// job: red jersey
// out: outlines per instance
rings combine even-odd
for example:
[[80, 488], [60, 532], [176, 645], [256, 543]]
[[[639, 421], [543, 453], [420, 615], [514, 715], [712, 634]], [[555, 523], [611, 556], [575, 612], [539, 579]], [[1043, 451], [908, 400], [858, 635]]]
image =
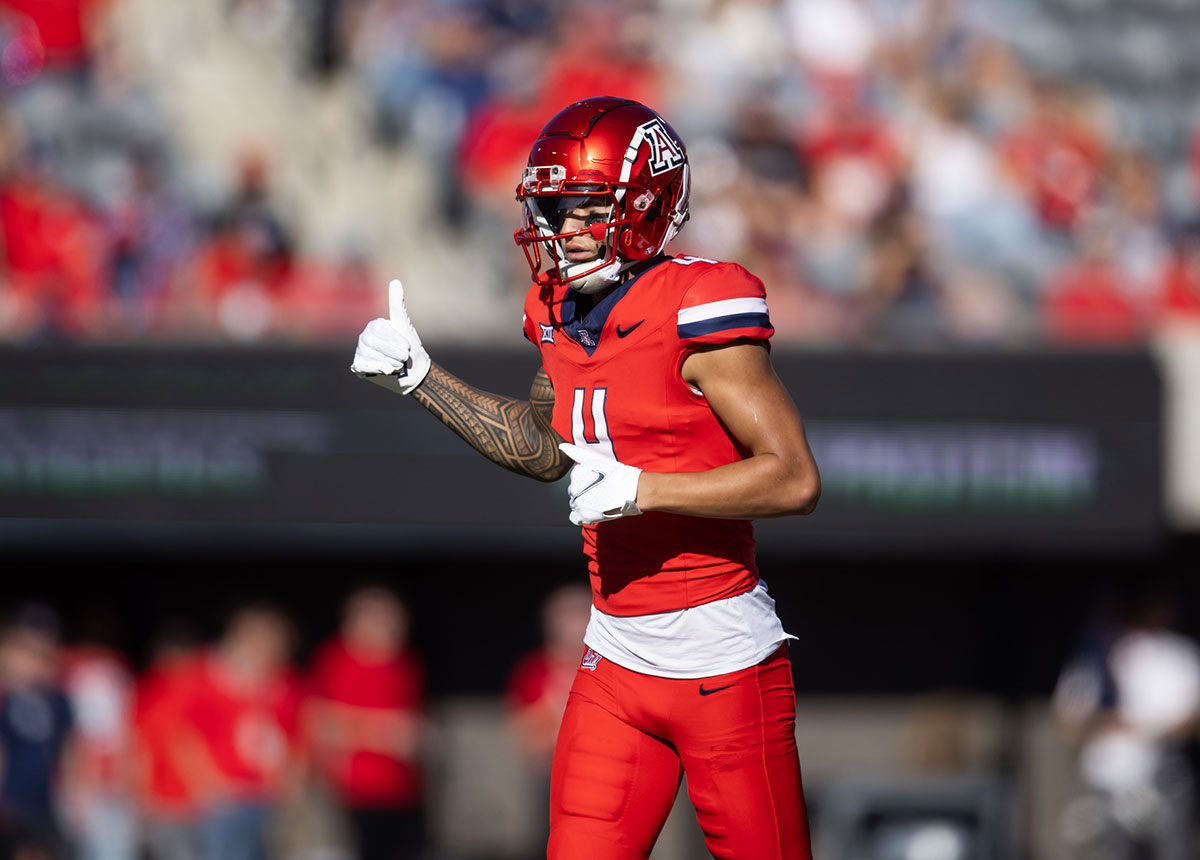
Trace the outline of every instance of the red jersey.
[[[672, 473], [704, 471], [743, 459], [749, 454], [725, 429], [700, 392], [690, 387], [681, 376], [682, 363], [698, 346], [747, 339], [767, 341], [772, 333], [762, 282], [739, 265], [691, 257], [667, 257], [613, 290], [589, 310], [578, 307], [580, 296], [563, 286], [549, 296], [536, 284], [526, 298], [524, 333], [541, 351], [543, 365], [556, 393], [552, 425], [565, 440], [596, 447], [622, 462], [650, 471]], [[662, 512], [582, 527], [596, 608], [612, 615], [629, 616], [658, 613], [695, 606], [745, 593], [758, 582], [751, 522], [705, 518]]]
[[187, 778], [171, 752], [178, 742], [181, 732], [187, 729], [180, 716], [183, 703], [182, 693], [190, 687], [190, 674], [195, 671], [191, 658], [182, 658], [174, 663], [157, 665], [146, 671], [138, 680], [136, 695], [135, 718], [144, 770], [140, 784], [143, 806], [152, 813], [185, 815], [195, 811], [196, 800], [193, 796]]
[[[314, 659], [311, 693], [317, 698], [333, 704], [347, 706], [341, 718], [350, 725], [351, 736], [358, 737], [369, 734], [380, 716], [402, 714], [417, 718], [423, 706], [423, 672], [417, 657], [407, 652], [373, 661], [366, 660], [350, 651], [339, 637], [323, 645]], [[354, 807], [402, 808], [419, 803], [422, 794], [421, 777], [417, 763], [353, 741], [343, 755], [329, 757], [330, 776], [346, 800]]]
[[200, 735], [216, 767], [227, 780], [231, 791], [238, 796], [260, 798], [272, 795], [279, 788], [279, 782], [296, 742], [299, 698], [298, 683], [289, 671], [281, 671], [260, 683], [248, 684], [234, 679], [225, 673], [214, 655], [207, 655], [194, 661], [191, 672], [180, 679], [181, 717]]
[[540, 649], [524, 655], [515, 666], [509, 676], [504, 697], [509, 708], [516, 709], [536, 706], [559, 712], [565, 707], [568, 694], [579, 664], [577, 657], [567, 662], [555, 660], [544, 650]]

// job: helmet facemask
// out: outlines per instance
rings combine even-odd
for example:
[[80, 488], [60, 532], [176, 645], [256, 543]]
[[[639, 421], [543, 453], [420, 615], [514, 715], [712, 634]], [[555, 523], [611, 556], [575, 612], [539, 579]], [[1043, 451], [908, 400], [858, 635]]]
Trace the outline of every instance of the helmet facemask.
[[[623, 201], [629, 189], [622, 185], [616, 187], [601, 176], [579, 176], [576, 181], [567, 181], [562, 166], [553, 165], [546, 167], [527, 167], [517, 196], [523, 205], [525, 227], [514, 234], [538, 280], [566, 284], [579, 293], [595, 293], [619, 282], [621, 274], [636, 262], [618, 253], [618, 231], [638, 219], [624, 217]], [[542, 272], [542, 250], [551, 264], [546, 272]]]

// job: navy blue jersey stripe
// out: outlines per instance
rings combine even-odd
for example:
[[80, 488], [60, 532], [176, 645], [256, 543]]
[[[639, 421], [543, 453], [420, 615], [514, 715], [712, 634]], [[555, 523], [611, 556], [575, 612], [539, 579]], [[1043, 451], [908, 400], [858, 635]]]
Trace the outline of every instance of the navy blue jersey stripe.
[[678, 337], [682, 339], [697, 337], [720, 331], [744, 328], [771, 328], [768, 314], [752, 313], [747, 313], [717, 317], [677, 326]]

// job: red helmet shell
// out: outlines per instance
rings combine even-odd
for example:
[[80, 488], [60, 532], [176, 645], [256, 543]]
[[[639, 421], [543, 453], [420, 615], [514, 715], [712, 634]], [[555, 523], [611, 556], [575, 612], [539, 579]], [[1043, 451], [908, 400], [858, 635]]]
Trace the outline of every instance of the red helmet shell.
[[[659, 254], [687, 218], [689, 185], [688, 165], [685, 146], [679, 135], [657, 112], [635, 101], [614, 97], [593, 97], [574, 103], [556, 114], [545, 126], [532, 147], [525, 174], [517, 190], [518, 198], [568, 193], [571, 186], [605, 187], [618, 204], [613, 245], [616, 254], [628, 260], [642, 260]], [[536, 231], [517, 231], [518, 244], [537, 241]]]

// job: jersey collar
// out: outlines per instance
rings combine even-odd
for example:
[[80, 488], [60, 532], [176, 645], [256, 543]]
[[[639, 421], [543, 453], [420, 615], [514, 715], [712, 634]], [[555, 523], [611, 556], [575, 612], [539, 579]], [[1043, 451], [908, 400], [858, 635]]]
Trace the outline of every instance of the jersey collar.
[[591, 356], [598, 347], [603, 328], [613, 308], [641, 277], [662, 263], [669, 261], [671, 257], [664, 256], [654, 261], [609, 293], [585, 313], [580, 313], [582, 307], [587, 307], [587, 301], [572, 290], [568, 291], [561, 304], [562, 324], [563, 331], [568, 337], [579, 345]]

